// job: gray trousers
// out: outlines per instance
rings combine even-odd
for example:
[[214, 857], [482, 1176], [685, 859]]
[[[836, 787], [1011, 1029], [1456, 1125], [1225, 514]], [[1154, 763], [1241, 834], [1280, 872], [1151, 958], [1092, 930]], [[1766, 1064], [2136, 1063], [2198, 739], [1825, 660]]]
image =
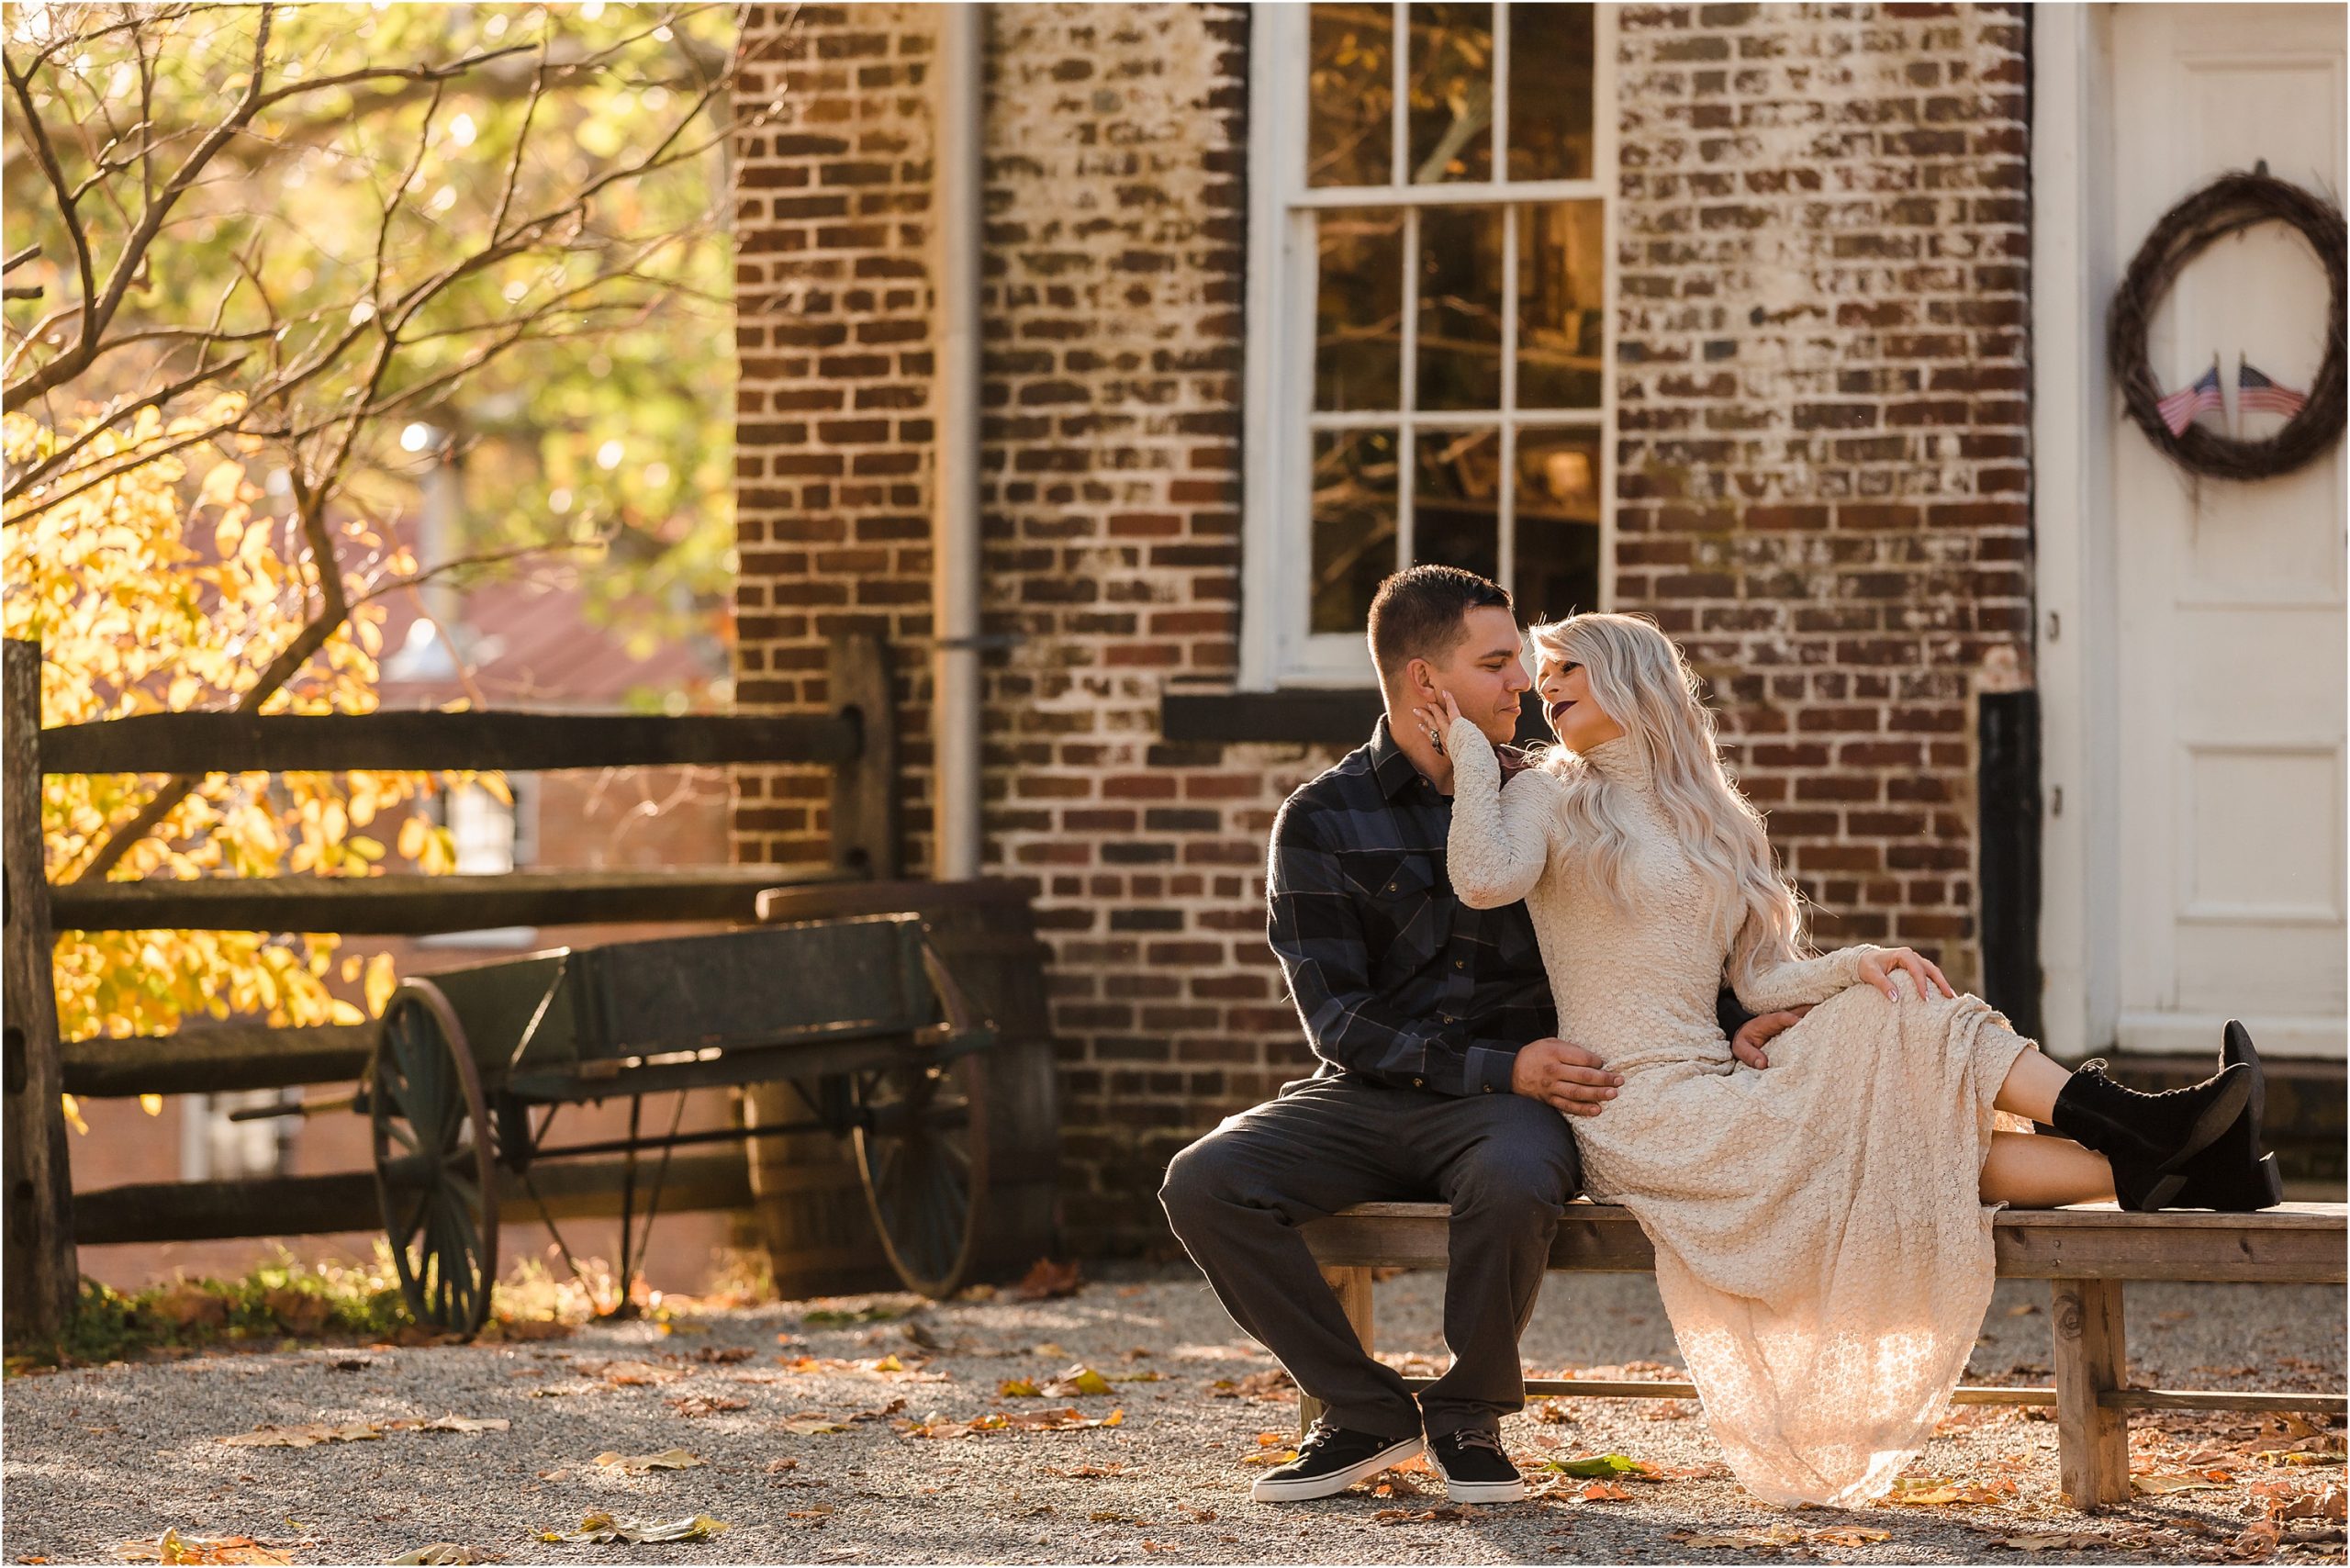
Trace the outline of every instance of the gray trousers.
[[[1399, 1439], [1424, 1429], [1431, 1440], [1465, 1429], [1489, 1429], [1525, 1404], [1517, 1344], [1536, 1301], [1561, 1211], [1580, 1185], [1572, 1133], [1560, 1112], [1530, 1098], [1500, 1092], [1455, 1098], [1331, 1077], [1286, 1087], [1281, 1097], [1229, 1118], [1172, 1159], [1160, 1197], [1174, 1230], [1236, 1322], [1270, 1350], [1340, 1428]], [[1415, 1401], [1399, 1374], [1364, 1352], [1296, 1226], [1360, 1202], [1445, 1201], [1452, 1206], [1443, 1328], [1454, 1364]]]

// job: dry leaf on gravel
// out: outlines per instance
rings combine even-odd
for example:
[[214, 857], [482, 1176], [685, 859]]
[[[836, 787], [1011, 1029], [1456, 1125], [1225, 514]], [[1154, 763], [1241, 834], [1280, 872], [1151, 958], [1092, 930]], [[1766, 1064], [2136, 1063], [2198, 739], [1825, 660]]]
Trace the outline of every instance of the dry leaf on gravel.
[[734, 1364], [749, 1360], [755, 1352], [749, 1347], [704, 1347], [694, 1351], [694, 1359], [698, 1361], [710, 1364]]
[[880, 1407], [854, 1413], [846, 1418], [850, 1425], [886, 1419], [898, 1416], [906, 1406], [906, 1399], [900, 1397]]
[[799, 1435], [815, 1435], [844, 1432], [847, 1429], [845, 1425], [823, 1412], [811, 1410], [796, 1413], [783, 1419], [779, 1424], [783, 1430]]
[[1123, 1408], [1114, 1409], [1106, 1416], [1091, 1419], [1072, 1406], [1055, 1410], [1024, 1411], [1007, 1413], [1004, 1419], [1012, 1428], [1027, 1431], [1061, 1431], [1118, 1427], [1123, 1421]]
[[1239, 1380], [1217, 1379], [1208, 1388], [1209, 1396], [1218, 1398], [1244, 1398], [1255, 1400], [1287, 1402], [1295, 1398], [1299, 1391], [1285, 1371], [1278, 1368], [1248, 1374]]
[[1372, 1517], [1374, 1524], [1388, 1527], [1412, 1524], [1463, 1521], [1474, 1518], [1468, 1508], [1457, 1506], [1446, 1505], [1425, 1510], [1413, 1510], [1400, 1507], [1376, 1510]]
[[2074, 1530], [2031, 1532], [1998, 1538], [1991, 1542], [1994, 1546], [2028, 1552], [2053, 1551], [2086, 1551], [2114, 1550], [2119, 1543], [2101, 1532]]
[[1112, 1395], [1115, 1391], [1102, 1373], [1080, 1362], [1067, 1369], [1055, 1380], [1040, 1390], [1042, 1396], [1058, 1398]]
[[1805, 1532], [1806, 1542], [1844, 1548], [1859, 1548], [1890, 1540], [1890, 1532], [1860, 1527], [1841, 1526], [1824, 1528]]
[[1630, 1501], [1633, 1495], [1610, 1482], [1592, 1481], [1574, 1495], [1581, 1500], [1586, 1502]]
[[320, 1423], [297, 1427], [263, 1425], [249, 1432], [218, 1439], [222, 1445], [261, 1448], [308, 1448], [327, 1443], [381, 1440], [385, 1428], [374, 1422]]
[[1010, 1379], [1001, 1383], [998, 1392], [1000, 1397], [1012, 1398], [1027, 1398], [1041, 1397], [1043, 1389], [1032, 1379]]
[[748, 1409], [748, 1401], [728, 1396], [696, 1394], [671, 1398], [665, 1402], [679, 1416], [690, 1418], [704, 1417], [717, 1413]]
[[548, 1543], [609, 1544], [613, 1542], [653, 1543], [704, 1540], [732, 1527], [705, 1514], [669, 1521], [627, 1520], [601, 1511], [588, 1515], [576, 1529], [566, 1531], [542, 1531], [538, 1539]]
[[608, 1450], [596, 1456], [593, 1462], [596, 1465], [631, 1474], [642, 1474], [655, 1471], [678, 1470], [705, 1466], [708, 1462], [705, 1459], [681, 1448], [672, 1448], [659, 1452], [635, 1456], [625, 1456], [616, 1450]]
[[1777, 1551], [1804, 1542], [1804, 1531], [1793, 1526], [1784, 1525], [1708, 1533], [1673, 1530], [1668, 1536], [1669, 1540], [1692, 1549]]
[[2221, 1469], [2199, 1473], [2143, 1473], [2131, 1475], [2131, 1486], [2133, 1494], [2141, 1495], [2164, 1495], [2193, 1490], [2225, 1490], [2232, 1480], [2232, 1474]]
[[502, 1417], [482, 1418], [468, 1417], [450, 1413], [439, 1417], [424, 1420], [403, 1418], [384, 1423], [386, 1429], [466, 1433], [509, 1430], [511, 1421]]
[[1605, 1478], [1624, 1477], [1636, 1480], [1661, 1481], [1664, 1476], [1655, 1466], [1622, 1454], [1610, 1453], [1566, 1460], [1553, 1459], [1539, 1462], [1537, 1466], [1580, 1478]]
[[2261, 1561], [2272, 1555], [2279, 1546], [2282, 1533], [2280, 1526], [2273, 1520], [2262, 1520], [2249, 1527], [2237, 1537], [2228, 1549], [2228, 1556], [2236, 1561]]
[[1122, 1474], [1128, 1467], [1122, 1462], [1113, 1462], [1106, 1464], [1094, 1463], [1065, 1468], [1046, 1467], [1047, 1473], [1067, 1478], [1084, 1479], [1103, 1479]]
[[1081, 1288], [1080, 1267], [1075, 1260], [1058, 1264], [1048, 1259], [1039, 1259], [1028, 1272], [1009, 1293], [1016, 1299], [1029, 1301], [1060, 1298], [1075, 1294]]
[[175, 1529], [168, 1529], [155, 1540], [122, 1541], [115, 1549], [117, 1560], [127, 1562], [154, 1562], [163, 1564], [244, 1564], [282, 1565], [290, 1563], [291, 1558], [246, 1536], [207, 1537], [182, 1536]]
[[1963, 1484], [1942, 1477], [1903, 1477], [1896, 1480], [1892, 1492], [1882, 1500], [1884, 1505], [1899, 1506], [2003, 1506], [2014, 1501], [2019, 1495], [2015, 1483], [2003, 1479], [1986, 1484]]
[[479, 1564], [494, 1561], [490, 1555], [475, 1547], [451, 1542], [434, 1542], [389, 1560], [395, 1568], [408, 1568], [411, 1565]]

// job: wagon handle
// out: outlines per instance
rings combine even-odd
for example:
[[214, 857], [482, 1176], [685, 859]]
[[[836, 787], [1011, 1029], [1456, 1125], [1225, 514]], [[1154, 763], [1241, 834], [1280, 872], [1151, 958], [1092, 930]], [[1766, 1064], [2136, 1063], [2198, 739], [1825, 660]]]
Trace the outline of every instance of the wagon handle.
[[978, 1016], [968, 998], [926, 933], [921, 939], [921, 953], [925, 973], [946, 1014], [943, 1023], [917, 1034], [918, 1042], [942, 1047], [957, 1039], [992, 1032], [992, 1021]]

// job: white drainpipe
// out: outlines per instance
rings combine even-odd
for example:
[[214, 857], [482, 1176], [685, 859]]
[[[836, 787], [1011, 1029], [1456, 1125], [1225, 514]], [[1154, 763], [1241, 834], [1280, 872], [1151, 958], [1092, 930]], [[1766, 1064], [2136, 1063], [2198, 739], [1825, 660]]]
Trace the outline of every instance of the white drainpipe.
[[959, 3], [938, 7], [942, 34], [934, 66], [937, 93], [934, 157], [936, 358], [934, 485], [934, 877], [949, 879], [976, 877], [981, 863], [980, 510], [979, 498], [984, 6]]

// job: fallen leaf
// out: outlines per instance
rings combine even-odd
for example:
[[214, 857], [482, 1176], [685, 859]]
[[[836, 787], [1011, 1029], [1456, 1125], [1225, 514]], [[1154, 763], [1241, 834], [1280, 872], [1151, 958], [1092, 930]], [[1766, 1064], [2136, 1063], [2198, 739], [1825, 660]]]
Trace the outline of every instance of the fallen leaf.
[[1857, 1548], [1890, 1540], [1890, 1532], [1860, 1527], [1843, 1526], [1826, 1528], [1805, 1532], [1806, 1542], [1847, 1548]]
[[714, 1413], [741, 1410], [748, 1407], [748, 1401], [726, 1396], [697, 1394], [672, 1398], [666, 1401], [680, 1417], [691, 1418], [704, 1417]]
[[1048, 1468], [1049, 1473], [1068, 1478], [1085, 1479], [1100, 1479], [1112, 1477], [1123, 1473], [1127, 1467], [1123, 1462], [1115, 1462], [1106, 1464], [1092, 1463], [1068, 1468]]
[[698, 1361], [713, 1364], [735, 1364], [748, 1360], [755, 1353], [750, 1347], [705, 1347], [696, 1350], [694, 1358]]
[[803, 1411], [787, 1417], [779, 1424], [784, 1430], [800, 1435], [814, 1435], [845, 1432], [846, 1426], [822, 1411]]
[[156, 1540], [120, 1542], [115, 1550], [119, 1562], [172, 1564], [244, 1564], [282, 1565], [290, 1563], [291, 1558], [246, 1536], [206, 1537], [181, 1536], [175, 1529], [168, 1529]]
[[1044, 1396], [1060, 1398], [1113, 1394], [1114, 1391], [1107, 1379], [1098, 1371], [1080, 1363], [1070, 1367], [1057, 1379], [1039, 1391]]
[[2214, 1472], [2201, 1473], [2136, 1473], [2130, 1476], [2132, 1494], [2143, 1495], [2163, 1495], [2194, 1490], [2226, 1490], [2228, 1485], [2225, 1472]]
[[396, 1568], [406, 1568], [410, 1565], [474, 1564], [487, 1563], [492, 1559], [477, 1548], [451, 1542], [434, 1542], [389, 1560]]
[[885, 1419], [896, 1416], [904, 1409], [907, 1402], [902, 1396], [892, 1400], [882, 1407], [857, 1412], [848, 1417], [847, 1421], [852, 1424]]
[[1209, 1385], [1209, 1397], [1236, 1398], [1286, 1402], [1295, 1398], [1299, 1391], [1285, 1371], [1276, 1368], [1249, 1374], [1238, 1380], [1217, 1379]]
[[1462, 1521], [1473, 1517], [1466, 1507], [1448, 1505], [1417, 1511], [1399, 1507], [1376, 1510], [1372, 1517], [1374, 1524], [1389, 1527], [1421, 1523]]
[[1003, 1382], [999, 1388], [999, 1397], [1020, 1398], [1041, 1397], [1042, 1391], [1036, 1383], [1028, 1379], [1011, 1379]]
[[474, 1433], [487, 1431], [504, 1431], [510, 1428], [510, 1420], [502, 1417], [480, 1418], [467, 1417], [452, 1413], [430, 1420], [398, 1419], [384, 1423], [387, 1429], [413, 1430], [433, 1432]]
[[1651, 1469], [1641, 1462], [1621, 1454], [1611, 1453], [1570, 1460], [1554, 1459], [1545, 1462], [1549, 1469], [1580, 1478], [1605, 1477], [1644, 1473]]
[[802, 1313], [800, 1319], [803, 1327], [825, 1327], [852, 1326], [897, 1320], [907, 1316], [919, 1308], [886, 1303], [875, 1303], [857, 1309], [813, 1309]]
[[1058, 1298], [1076, 1294], [1080, 1288], [1080, 1271], [1077, 1262], [1058, 1263], [1041, 1257], [1011, 1293], [1017, 1299], [1030, 1301]]
[[1670, 1532], [1668, 1539], [1695, 1549], [1779, 1551], [1805, 1540], [1804, 1532], [1794, 1526], [1783, 1525], [1712, 1533]]
[[596, 1456], [593, 1462], [596, 1465], [631, 1474], [642, 1474], [655, 1471], [680, 1470], [704, 1466], [709, 1462], [699, 1456], [683, 1449], [675, 1447], [659, 1452], [635, 1456], [625, 1456], [616, 1450], [608, 1450]]
[[1248, 1465], [1276, 1467], [1289, 1463], [1299, 1456], [1295, 1448], [1262, 1449], [1257, 1453], [1245, 1457], [1240, 1462]]
[[769, 1460], [765, 1467], [768, 1473], [779, 1473], [788, 1472], [798, 1468], [800, 1462], [797, 1457], [777, 1457]]
[[1630, 1500], [1632, 1494], [1609, 1482], [1594, 1481], [1583, 1488], [1577, 1495], [1581, 1500], [1587, 1502]]
[[381, 1440], [386, 1428], [371, 1421], [350, 1423], [324, 1423], [296, 1427], [263, 1425], [252, 1431], [218, 1439], [222, 1445], [263, 1448], [307, 1448], [327, 1443]]
[[1994, 1540], [1992, 1545], [2021, 1551], [2111, 1550], [2118, 1544], [2101, 1532], [2075, 1530], [2030, 1532]]
[[705, 1514], [667, 1521], [650, 1521], [624, 1519], [602, 1511], [588, 1515], [577, 1529], [568, 1531], [541, 1531], [539, 1540], [551, 1543], [608, 1544], [616, 1542], [650, 1543], [704, 1540], [732, 1527]]

